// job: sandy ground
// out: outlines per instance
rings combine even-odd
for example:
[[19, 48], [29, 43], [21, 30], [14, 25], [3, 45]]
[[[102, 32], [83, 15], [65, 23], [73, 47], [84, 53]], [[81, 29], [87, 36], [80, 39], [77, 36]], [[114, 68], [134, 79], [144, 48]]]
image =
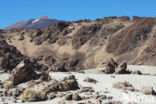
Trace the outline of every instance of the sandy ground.
[[[133, 75], [129, 74], [121, 75], [117, 75], [107, 74], [109, 75], [101, 74], [97, 74], [97, 71], [105, 68], [100, 68], [98, 69], [90, 69], [85, 71], [85, 74], [81, 73], [73, 72], [71, 74], [75, 75], [76, 78], [80, 86], [87, 87], [94, 87], [92, 88], [96, 91], [94, 92], [99, 92], [99, 93], [104, 95], [113, 96], [113, 101], [121, 101], [125, 103], [123, 104], [127, 104], [129, 102], [135, 102], [138, 104], [155, 104], [156, 102], [156, 97], [149, 95], [144, 95], [143, 93], [139, 92], [130, 92], [126, 93], [122, 90], [118, 89], [112, 87], [113, 84], [120, 81], [127, 81], [131, 83], [135, 89], [142, 90], [140, 89], [144, 86], [153, 86], [153, 87], [156, 91], [156, 76], [148, 75]], [[139, 70], [143, 73], [145, 73], [156, 74], [156, 67], [146, 66], [138, 66], [130, 65], [129, 64], [128, 69], [133, 70]], [[38, 102], [22, 103], [25, 104], [57, 104], [62, 101], [64, 101], [64, 98], [55, 98], [57, 99], [42, 102]], [[62, 79], [66, 76], [71, 75], [67, 73], [57, 72], [51, 72], [50, 75], [53, 79], [58, 79], [56, 80]], [[90, 77], [95, 79], [99, 82], [95, 83], [97, 84], [89, 83], [83, 81], [85, 77]], [[1, 80], [4, 81], [9, 77], [9, 74], [1, 74], [0, 77]], [[76, 104], [79, 102], [70, 101], [72, 102], [66, 102], [66, 104]], [[2, 100], [1, 98], [0, 100], [0, 104], [5, 104], [1, 102]], [[8, 104], [13, 104], [13, 102], [8, 102]], [[93, 102], [97, 102], [92, 99], [91, 100]], [[115, 76], [115, 78], [111, 77], [114, 76]], [[105, 93], [105, 92], [109, 92], [110, 93]], [[81, 102], [85, 102], [83, 101], [78, 101]], [[22, 104], [20, 103], [15, 103], [18, 104]], [[60, 104], [62, 104], [61, 102]]]

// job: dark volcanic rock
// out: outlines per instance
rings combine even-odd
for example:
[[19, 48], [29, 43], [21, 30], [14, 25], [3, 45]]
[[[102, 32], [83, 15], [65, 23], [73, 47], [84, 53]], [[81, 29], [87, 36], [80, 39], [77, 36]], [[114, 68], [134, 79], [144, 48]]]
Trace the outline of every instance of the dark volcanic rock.
[[24, 35], [20, 35], [19, 40], [24, 40]]
[[41, 72], [40, 80], [44, 81], [48, 81], [50, 78], [49, 74], [47, 72], [43, 72], [42, 74]]
[[115, 62], [113, 58], [111, 58], [106, 64], [106, 70], [105, 68], [104, 73], [109, 74], [111, 74], [115, 72], [115, 68], [116, 68], [118, 64]]
[[151, 32], [153, 27], [155, 23], [155, 19], [153, 18], [145, 18], [141, 19], [141, 20], [137, 22], [133, 25], [129, 27], [128, 27], [119, 33], [115, 36], [109, 39], [109, 44], [107, 46], [107, 52], [112, 53], [114, 53], [116, 55], [120, 55], [126, 52], [128, 52], [132, 50], [136, 47], [137, 47], [137, 43], [141, 41], [141, 40], [145, 40], [143, 42], [147, 39], [147, 34]]
[[70, 79], [72, 78], [65, 78], [65, 80], [59, 81], [55, 80], [50, 84], [52, 85], [48, 86], [47, 90], [46, 88], [47, 91], [46, 92], [48, 93], [60, 91], [66, 91], [79, 89], [78, 83], [75, 78]]
[[14, 86], [15, 84], [15, 86], [19, 84], [30, 80], [35, 79], [38, 77], [38, 74], [34, 72], [34, 69], [31, 62], [28, 60], [26, 59], [20, 63], [14, 70], [13, 68], [12, 75], [11, 79], [13, 83]]
[[119, 65], [115, 71], [116, 74], [126, 74], [127, 72], [126, 68], [127, 70], [127, 62], [125, 61]]
[[64, 98], [67, 100], [71, 100], [78, 101], [83, 99], [77, 94], [69, 94]]
[[68, 94], [65, 98], [65, 100], [72, 100], [72, 94]]
[[51, 71], [58, 72], [66, 72], [67, 70], [65, 68], [65, 64], [63, 63], [57, 63], [59, 64], [54, 64], [51, 69]]
[[17, 48], [9, 45], [8, 45], [6, 41], [2, 39], [0, 41], [0, 65], [1, 69], [0, 70], [3, 70], [7, 72], [8, 71], [10, 71], [18, 65], [22, 60], [25, 56], [24, 56], [16, 49]]
[[72, 99], [76, 101], [82, 100], [82, 98], [77, 94], [73, 94]]

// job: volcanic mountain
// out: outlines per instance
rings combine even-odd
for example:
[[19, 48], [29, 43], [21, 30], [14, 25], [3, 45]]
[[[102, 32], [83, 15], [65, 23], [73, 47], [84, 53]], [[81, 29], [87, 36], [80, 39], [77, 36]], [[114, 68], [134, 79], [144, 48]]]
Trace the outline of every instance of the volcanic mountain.
[[52, 19], [46, 16], [41, 16], [40, 18], [36, 19], [31, 19], [27, 21], [20, 21], [5, 28], [5, 30], [8, 30], [14, 28], [28, 28], [26, 29], [31, 28], [44, 28], [49, 26], [53, 24], [56, 24], [62, 20], [60, 20]]

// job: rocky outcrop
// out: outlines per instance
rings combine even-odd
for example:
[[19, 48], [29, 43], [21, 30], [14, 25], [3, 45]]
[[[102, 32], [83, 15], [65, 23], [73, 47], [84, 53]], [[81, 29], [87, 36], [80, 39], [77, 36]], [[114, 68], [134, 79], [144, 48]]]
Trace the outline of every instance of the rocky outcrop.
[[53, 66], [51, 65], [55, 64], [56, 60], [57, 59], [53, 58], [55, 57], [50, 55], [45, 57], [44, 58], [45, 63], [49, 66]]
[[49, 82], [49, 84], [46, 89], [45, 89], [47, 94], [53, 92], [62, 91], [66, 91], [79, 89], [78, 83], [75, 78], [75, 76], [73, 77], [74, 76], [70, 76], [61, 81], [53, 80], [51, 81], [53, 82]]
[[14, 70], [13, 68], [11, 79], [13, 83], [14, 87], [15, 86], [19, 84], [30, 80], [35, 79], [38, 77], [38, 74], [35, 72], [33, 66], [32, 68], [32, 63], [28, 60], [27, 59], [23, 60]]
[[20, 53], [21, 52], [17, 50], [16, 47], [9, 45], [8, 45], [6, 41], [2, 39], [0, 39], [0, 68], [1, 66], [0, 70], [2, 70], [6, 72], [11, 72], [11, 70], [15, 68], [22, 60], [25, 56], [24, 56]]
[[135, 48], [136, 47], [137, 47], [138, 42], [140, 42], [142, 41], [140, 40], [145, 40], [143, 41], [142, 42], [146, 41], [147, 37], [148, 37], [147, 34], [151, 32], [153, 27], [155, 24], [155, 18], [143, 18], [143, 19], [137, 22], [133, 25], [129, 27], [128, 27], [119, 33], [115, 36], [109, 39], [109, 44], [107, 46], [107, 52], [112, 53], [114, 53], [116, 55], [120, 55], [126, 53], [124, 52], [129, 52]]
[[106, 74], [114, 74], [112, 73], [119, 74], [130, 74], [131, 72], [127, 70], [127, 62], [125, 61], [118, 65], [118, 63], [113, 60], [115, 59], [111, 58], [110, 60], [106, 62], [106, 69], [101, 72], [101, 73], [104, 72]]

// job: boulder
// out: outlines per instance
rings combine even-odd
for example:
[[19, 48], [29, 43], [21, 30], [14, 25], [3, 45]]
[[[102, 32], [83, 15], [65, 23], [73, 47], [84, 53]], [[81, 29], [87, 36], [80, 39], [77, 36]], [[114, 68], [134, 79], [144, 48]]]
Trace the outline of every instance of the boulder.
[[89, 77], [87, 77], [83, 80], [86, 82], [95, 83], [93, 84], [97, 83], [97, 80], [94, 79]]
[[152, 86], [143, 86], [143, 89], [142, 87], [141, 92], [147, 95], [156, 95], [156, 92], [154, 90]]
[[104, 73], [109, 74], [111, 74], [115, 72], [115, 65], [110, 62], [112, 61], [108, 61], [106, 64], [106, 70], [105, 68]]
[[72, 94], [68, 94], [65, 98], [65, 100], [72, 100]]
[[66, 67], [67, 71], [76, 71], [76, 68], [79, 62], [79, 59], [69, 59], [65, 64], [65, 69]]
[[79, 101], [83, 99], [76, 93], [74, 94], [68, 94], [65, 98], [65, 100], [70, 100]]
[[34, 71], [32, 65], [32, 63], [27, 59], [23, 60], [14, 70], [13, 68], [11, 79], [13, 83], [14, 87], [15, 86], [21, 83], [34, 79], [38, 77], [38, 74], [35, 72]]
[[119, 82], [112, 85], [114, 86], [112, 87], [125, 90], [134, 91], [135, 91], [135, 88], [132, 86], [133, 85], [126, 81], [122, 82]]
[[24, 40], [24, 35], [20, 35], [18, 40]]
[[110, 62], [116, 69], [118, 67], [118, 63], [112, 58], [111, 57]]
[[115, 73], [116, 74], [126, 74], [127, 73], [126, 68], [127, 70], [127, 62], [125, 61], [122, 63], [116, 68]]
[[48, 81], [50, 78], [49, 73], [45, 72], [42, 72], [40, 75], [40, 80], [43, 81]]
[[[115, 61], [114, 60], [112, 57], [111, 59], [108, 59], [110, 60], [106, 62], [106, 64], [105, 68], [106, 66], [105, 70], [101, 70], [98, 72], [99, 74], [103, 73], [108, 74], [114, 74], [112, 73], [119, 74], [128, 74], [133, 73], [131, 71], [127, 70], [127, 62], [125, 61], [118, 65], [119, 64]], [[139, 72], [136, 74], [141, 74]]]
[[76, 93], [77, 94], [73, 94], [72, 99], [75, 101], [79, 101], [83, 99]]
[[53, 81], [48, 83], [50, 84], [47, 86], [46, 93], [48, 93], [60, 91], [66, 91], [79, 89], [78, 82], [77, 83], [76, 79], [66, 78], [65, 77], [62, 81], [52, 80]]
[[53, 56], [49, 55], [51, 56], [48, 56], [44, 57], [44, 60], [47, 65], [50, 66], [54, 64], [55, 64], [56, 60]]
[[134, 70], [136, 71], [132, 71], [132, 74], [142, 75], [142, 72], [138, 70]]
[[65, 68], [65, 64], [63, 63], [57, 63], [59, 64], [54, 64], [50, 70], [56, 72], [66, 72], [67, 70]]

